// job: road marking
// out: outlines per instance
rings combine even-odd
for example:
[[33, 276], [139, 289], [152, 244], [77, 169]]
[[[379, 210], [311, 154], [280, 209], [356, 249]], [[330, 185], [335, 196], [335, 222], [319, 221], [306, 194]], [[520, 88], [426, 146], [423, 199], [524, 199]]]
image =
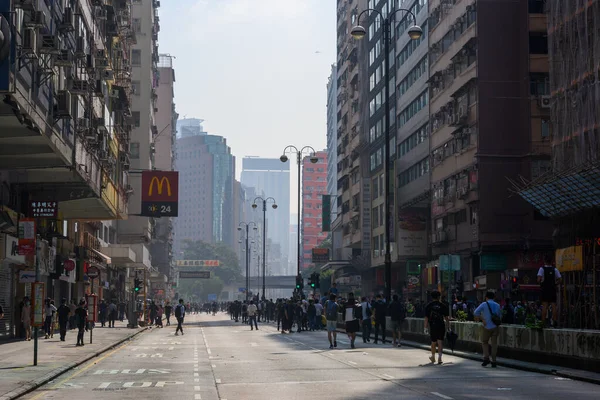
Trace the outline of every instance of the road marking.
[[499, 391], [510, 391], [513, 389], [511, 388], [501, 387], [496, 389]]
[[195, 372], [198, 372], [199, 370], [198, 366], [197, 368], [196, 366], [194, 369]]
[[430, 393], [438, 397], [448, 400], [453, 400], [453, 398], [442, 394], [437, 392], [432, 392]]
[[199, 378], [194, 378], [194, 382], [199, 382]]
[[194, 399], [197, 400], [201, 400], [201, 395], [199, 394], [195, 394], [195, 395]]
[[174, 350], [174, 348], [175, 347], [171, 346], [170, 347], [169, 346], [167, 350], [171, 350], [170, 351]]
[[256, 347], [259, 345], [257, 343], [253, 342], [250, 343], [251, 347]]
[[556, 377], [553, 379], [558, 380], [569, 381], [573, 379], [562, 377]]
[[216, 368], [216, 365], [215, 364], [211, 364], [212, 369], [213, 368]]
[[[137, 388], [143, 388], [150, 387], [152, 386], [152, 382], [125, 382], [124, 384], [123, 382], [123, 387], [128, 388], [136, 387]], [[141, 383], [141, 385], [137, 385]]]
[[195, 377], [198, 377], [199, 375], [198, 371], [197, 373], [196, 371], [194, 374]]
[[217, 379], [214, 381], [218, 384], [221, 384], [221, 379]]
[[211, 348], [207, 348], [207, 351], [209, 355], [212, 354], [211, 350], [209, 349]]
[[349, 363], [353, 365], [357, 365], [357, 363], [352, 361], [348, 361]]
[[194, 390], [196, 391], [200, 391], [200, 386], [194, 386]]
[[387, 374], [382, 374], [383, 377], [385, 377], [389, 379], [396, 379], [392, 376]]

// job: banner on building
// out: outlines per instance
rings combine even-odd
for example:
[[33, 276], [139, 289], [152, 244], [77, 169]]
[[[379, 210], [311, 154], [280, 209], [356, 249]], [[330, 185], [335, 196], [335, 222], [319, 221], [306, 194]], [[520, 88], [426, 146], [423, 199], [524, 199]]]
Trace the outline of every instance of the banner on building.
[[177, 260], [176, 262], [176, 266], [179, 267], [192, 267], [190, 266], [199, 267], [216, 267], [220, 266], [220, 261], [218, 260]]
[[398, 257], [404, 257], [427, 256], [428, 252], [427, 219], [427, 209], [416, 208], [406, 208], [398, 210], [398, 236], [396, 241], [398, 250]]
[[327, 232], [331, 231], [331, 195], [322, 195], [322, 231]]
[[570, 247], [556, 250], [556, 267], [561, 273], [565, 272], [578, 271], [583, 271], [583, 246], [572, 246]]
[[178, 171], [142, 171], [142, 178], [141, 215], [151, 217], [178, 217]]
[[211, 275], [211, 271], [180, 271], [179, 274], [179, 279], [210, 279]]
[[323, 264], [329, 262], [330, 258], [330, 249], [328, 248], [313, 248], [312, 251], [312, 262], [318, 264]]

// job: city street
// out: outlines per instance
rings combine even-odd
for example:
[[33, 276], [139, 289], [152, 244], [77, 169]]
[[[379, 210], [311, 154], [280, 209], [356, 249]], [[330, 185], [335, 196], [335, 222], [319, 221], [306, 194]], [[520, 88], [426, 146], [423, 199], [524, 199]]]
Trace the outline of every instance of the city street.
[[339, 334], [338, 349], [329, 350], [325, 332], [307, 332], [282, 335], [272, 325], [260, 325], [258, 331], [251, 331], [248, 326], [233, 322], [223, 313], [216, 315], [187, 316], [184, 336], [174, 336], [175, 326], [148, 331], [24, 397], [29, 400], [58, 399], [68, 396], [83, 399], [124, 398], [177, 399], [303, 399], [316, 398], [339, 399], [563, 399], [596, 399], [598, 389], [596, 385], [545, 375], [503, 368], [483, 368], [476, 362], [446, 355], [443, 365], [429, 365], [427, 352], [409, 347], [395, 349], [388, 345], [365, 345], [357, 338], [357, 349], [351, 351], [346, 335]]

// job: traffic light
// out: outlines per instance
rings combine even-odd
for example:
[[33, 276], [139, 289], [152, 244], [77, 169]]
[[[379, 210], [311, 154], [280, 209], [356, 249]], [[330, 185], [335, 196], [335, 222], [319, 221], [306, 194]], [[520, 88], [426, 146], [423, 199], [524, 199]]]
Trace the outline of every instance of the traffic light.
[[314, 289], [315, 287], [314, 277], [314, 273], [312, 274], [311, 274], [308, 280], [308, 283], [310, 287]]
[[141, 280], [137, 278], [135, 278], [134, 281], [134, 290], [136, 293], [140, 291], [141, 287]]
[[519, 287], [518, 282], [518, 278], [516, 277], [512, 277], [510, 283], [511, 281], [511, 291], [514, 292], [518, 291]]
[[302, 290], [304, 286], [303, 282], [303, 278], [301, 274], [298, 274], [296, 277], [296, 289], [298, 290]]
[[320, 288], [320, 274], [318, 273], [314, 273], [313, 284], [314, 282], [314, 288]]

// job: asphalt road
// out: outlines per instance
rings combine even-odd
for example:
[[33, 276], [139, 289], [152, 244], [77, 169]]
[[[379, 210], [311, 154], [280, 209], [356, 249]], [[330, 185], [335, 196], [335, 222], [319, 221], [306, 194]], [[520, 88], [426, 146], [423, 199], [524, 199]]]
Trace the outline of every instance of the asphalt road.
[[484, 368], [477, 362], [444, 355], [444, 365], [431, 365], [428, 360], [429, 354], [423, 350], [408, 348], [395, 349], [388, 345], [365, 344], [358, 338], [357, 349], [351, 350], [346, 335], [338, 335], [338, 349], [329, 350], [325, 332], [308, 332], [280, 335], [272, 325], [261, 325], [259, 331], [251, 331], [248, 326], [232, 322], [224, 313], [216, 316], [187, 316], [185, 336], [174, 336], [174, 326], [150, 331], [24, 397], [29, 400], [76, 398], [80, 400], [95, 399], [188, 399], [192, 400], [235, 399], [343, 399], [347, 400], [372, 399], [598, 399], [599, 386], [551, 376], [503, 368]]

